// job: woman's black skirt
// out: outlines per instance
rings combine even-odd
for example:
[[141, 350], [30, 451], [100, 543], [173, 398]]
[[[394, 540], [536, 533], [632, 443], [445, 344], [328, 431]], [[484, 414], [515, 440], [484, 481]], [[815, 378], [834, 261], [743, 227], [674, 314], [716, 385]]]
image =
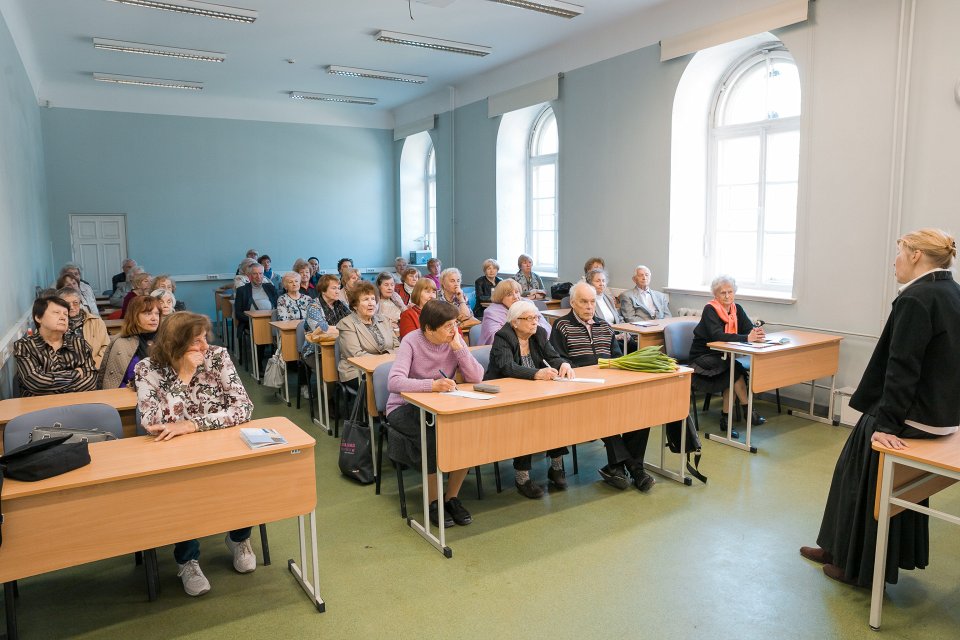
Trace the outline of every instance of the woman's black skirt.
[[[729, 387], [729, 361], [723, 358], [721, 353], [709, 353], [696, 358], [690, 364], [694, 371], [692, 383], [695, 391], [712, 394], [721, 393]], [[739, 379], [747, 373], [740, 361], [735, 363], [735, 379]], [[733, 357], [732, 353], [727, 357]]]
[[[879, 454], [871, 449], [871, 437], [875, 430], [875, 417], [869, 412], [862, 415], [845, 444], [836, 465], [817, 542], [819, 546], [832, 554], [834, 564], [844, 569], [846, 577], [867, 588], [872, 585], [878, 524], [874, 517], [874, 509], [879, 468]], [[910, 570], [927, 567], [929, 556], [929, 519], [927, 515], [904, 510], [890, 521], [885, 581], [892, 584], [898, 583], [898, 568]], [[912, 430], [908, 437], [932, 437], [924, 432]], [[919, 503], [928, 507], [928, 500]]]

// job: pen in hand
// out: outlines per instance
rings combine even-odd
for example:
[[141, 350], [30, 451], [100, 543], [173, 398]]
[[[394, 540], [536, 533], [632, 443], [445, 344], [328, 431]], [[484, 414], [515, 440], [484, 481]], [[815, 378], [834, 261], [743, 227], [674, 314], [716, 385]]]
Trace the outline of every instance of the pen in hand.
[[443, 379], [450, 380], [453, 384], [452, 388], [446, 390], [451, 391], [455, 391], [457, 387], [455, 381], [449, 376], [441, 369], [437, 369], [439, 373]]

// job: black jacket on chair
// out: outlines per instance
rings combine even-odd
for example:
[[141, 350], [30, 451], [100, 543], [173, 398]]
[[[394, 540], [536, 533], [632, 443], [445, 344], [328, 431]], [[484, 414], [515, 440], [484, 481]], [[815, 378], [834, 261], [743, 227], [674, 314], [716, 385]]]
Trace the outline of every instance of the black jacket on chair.
[[491, 348], [488, 368], [484, 376], [484, 380], [510, 377], [532, 380], [545, 361], [555, 369], [559, 369], [561, 365], [567, 361], [560, 357], [547, 338], [546, 331], [541, 327], [537, 326], [537, 331], [529, 340], [530, 353], [537, 368], [532, 369], [522, 365], [519, 340], [511, 324], [505, 324], [495, 335]]
[[[252, 287], [252, 283], [247, 283], [236, 290], [234, 306], [234, 314], [238, 330], [245, 330], [248, 326], [249, 319], [244, 312], [253, 308]], [[277, 303], [278, 295], [272, 283], [268, 282], [265, 279], [262, 285], [275, 310]]]

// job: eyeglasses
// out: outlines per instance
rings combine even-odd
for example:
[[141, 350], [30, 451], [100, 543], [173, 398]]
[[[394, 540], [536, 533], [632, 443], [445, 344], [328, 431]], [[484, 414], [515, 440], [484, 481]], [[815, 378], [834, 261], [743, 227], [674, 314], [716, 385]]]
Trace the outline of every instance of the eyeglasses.
[[516, 319], [520, 320], [525, 321], [537, 320], [537, 316], [531, 316], [527, 315], [529, 316], [521, 316]]

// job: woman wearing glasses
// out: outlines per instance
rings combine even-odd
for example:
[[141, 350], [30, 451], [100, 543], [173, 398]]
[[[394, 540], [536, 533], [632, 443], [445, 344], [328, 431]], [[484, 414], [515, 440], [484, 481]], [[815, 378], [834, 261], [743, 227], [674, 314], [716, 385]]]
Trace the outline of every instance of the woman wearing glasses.
[[[551, 344], [544, 329], [538, 325], [539, 313], [533, 302], [523, 300], [512, 303], [507, 312], [506, 323], [495, 335], [491, 349], [489, 365], [484, 376], [485, 380], [509, 377], [533, 380], [551, 381], [557, 377], [574, 378], [575, 374], [570, 364], [559, 356]], [[543, 488], [530, 478], [532, 455], [526, 455], [514, 458], [515, 481], [518, 492], [527, 498], [536, 499], [543, 497]], [[561, 457], [569, 452], [565, 446], [547, 452], [551, 460], [548, 478], [551, 485], [558, 490], [565, 490], [567, 486]]]

